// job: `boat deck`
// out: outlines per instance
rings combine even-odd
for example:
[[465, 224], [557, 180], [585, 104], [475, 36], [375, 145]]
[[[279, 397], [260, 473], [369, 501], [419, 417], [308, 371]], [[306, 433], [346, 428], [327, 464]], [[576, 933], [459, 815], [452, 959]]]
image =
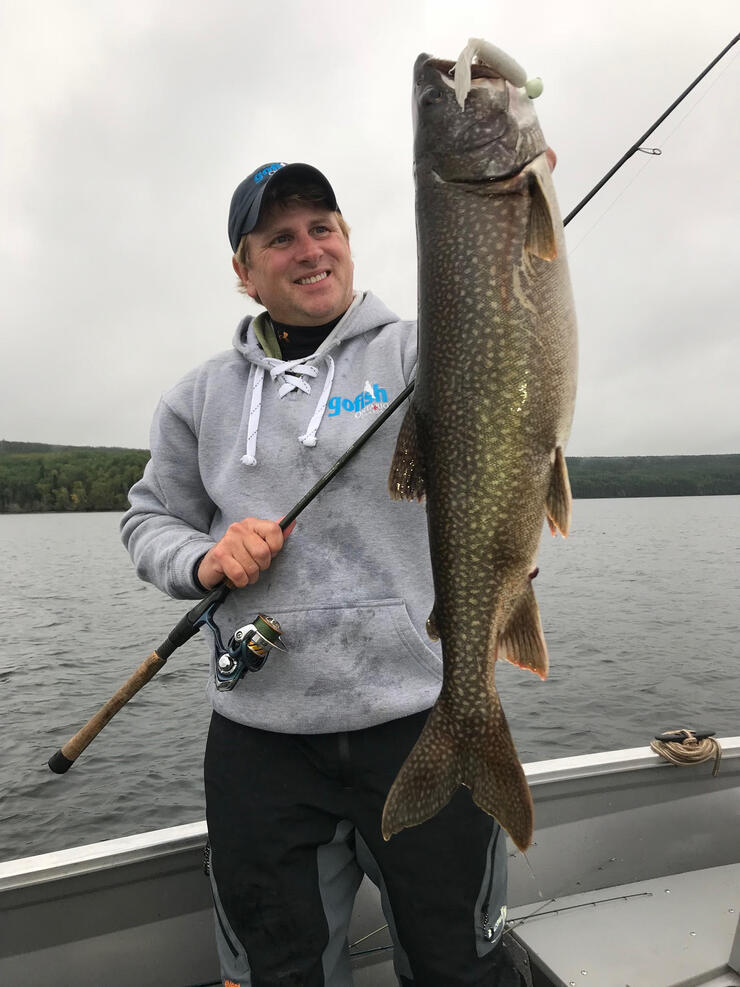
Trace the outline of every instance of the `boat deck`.
[[545, 901], [538, 905], [525, 905], [510, 911], [509, 919], [515, 935], [529, 952], [534, 969], [535, 983], [565, 987], [596, 985], [600, 987], [687, 987], [691, 985], [734, 987], [740, 984], [740, 977], [727, 966], [734, 946], [740, 960], [740, 863], [679, 874]]

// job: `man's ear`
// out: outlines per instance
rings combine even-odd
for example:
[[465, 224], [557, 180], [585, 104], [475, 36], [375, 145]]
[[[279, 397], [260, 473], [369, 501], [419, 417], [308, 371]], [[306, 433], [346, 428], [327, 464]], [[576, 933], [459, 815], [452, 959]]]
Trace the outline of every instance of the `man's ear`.
[[244, 286], [247, 292], [251, 298], [259, 303], [259, 300], [256, 288], [249, 278], [249, 273], [248, 269], [239, 263], [236, 256], [232, 256], [232, 265], [235, 273]]

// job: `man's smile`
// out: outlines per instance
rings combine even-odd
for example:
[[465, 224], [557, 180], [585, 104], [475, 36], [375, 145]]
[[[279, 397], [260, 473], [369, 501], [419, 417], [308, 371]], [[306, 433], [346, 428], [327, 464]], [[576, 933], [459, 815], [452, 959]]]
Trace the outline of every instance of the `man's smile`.
[[325, 270], [314, 275], [296, 279], [294, 283], [303, 285], [314, 284], [319, 282], [325, 279], [329, 276], [329, 272]]

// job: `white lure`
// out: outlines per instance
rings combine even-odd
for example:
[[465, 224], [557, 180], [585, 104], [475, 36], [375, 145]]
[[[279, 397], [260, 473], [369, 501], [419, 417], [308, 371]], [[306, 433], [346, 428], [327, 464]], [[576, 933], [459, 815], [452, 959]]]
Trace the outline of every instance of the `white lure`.
[[465, 101], [472, 85], [472, 63], [475, 58], [496, 71], [503, 78], [518, 88], [525, 88], [527, 95], [533, 99], [542, 92], [542, 83], [540, 79], [527, 80], [527, 73], [514, 59], [502, 50], [483, 39], [471, 38], [461, 53], [454, 67], [455, 94], [460, 107], [464, 108]]

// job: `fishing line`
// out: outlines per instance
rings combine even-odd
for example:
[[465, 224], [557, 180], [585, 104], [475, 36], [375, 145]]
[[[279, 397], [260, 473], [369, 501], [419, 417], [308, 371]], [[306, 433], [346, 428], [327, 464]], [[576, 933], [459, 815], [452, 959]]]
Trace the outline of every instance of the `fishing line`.
[[588, 229], [574, 247], [567, 251], [567, 256], [570, 258], [580, 246], [589, 236], [616, 204], [650, 164], [649, 157], [641, 166], [633, 177], [599, 216], [592, 226]]
[[740, 38], [738, 33], [732, 40], [709, 64], [672, 104], [661, 115], [653, 124], [603, 177], [566, 217], [563, 222], [564, 226], [568, 224], [612, 177], [633, 154], [637, 152], [647, 139], [721, 59]]
[[[537, 885], [538, 897], [543, 898], [542, 888], [539, 884], [536, 876], [535, 871], [529, 859], [528, 855], [526, 851], [521, 851], [521, 855], [525, 861], [530, 872], [532, 879]], [[536, 842], [531, 845], [536, 847]]]
[[709, 94], [727, 72], [735, 63], [740, 55], [740, 53], [733, 56], [726, 66], [719, 71], [715, 79], [707, 86], [705, 91], [698, 97], [693, 105], [689, 108], [684, 116], [679, 121], [674, 129], [667, 134], [662, 143], [667, 143], [686, 120]]
[[[651, 164], [648, 158], [633, 177], [587, 230], [578, 242], [568, 252], [569, 258], [591, 234], [642, 173]], [[688, 118], [734, 64], [739, 56], [735, 55], [707, 87], [705, 92], [699, 97], [691, 107], [661, 142], [662, 148], [666, 145]], [[648, 153], [652, 156], [660, 156], [662, 152], [661, 148], [648, 149], [640, 146], [634, 148], [634, 152], [641, 151]], [[563, 225], [567, 225], [568, 221], [576, 215], [580, 207], [576, 208], [566, 219]], [[648, 131], [644, 137], [646, 138], [653, 131]]]
[[551, 897], [541, 903], [535, 910], [520, 918], [514, 919], [507, 923], [507, 931], [511, 932], [517, 928], [523, 922], [540, 914], [544, 908], [555, 903], [558, 899]]

